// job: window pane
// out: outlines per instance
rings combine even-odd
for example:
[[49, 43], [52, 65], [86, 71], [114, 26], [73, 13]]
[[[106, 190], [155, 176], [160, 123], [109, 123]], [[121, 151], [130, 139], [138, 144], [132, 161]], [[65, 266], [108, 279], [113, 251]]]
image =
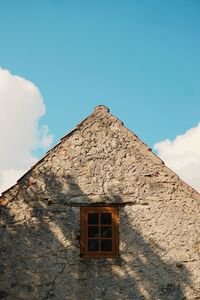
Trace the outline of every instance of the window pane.
[[101, 251], [112, 251], [112, 240], [101, 240]]
[[101, 213], [101, 224], [110, 225], [112, 224], [112, 220], [111, 213]]
[[110, 238], [112, 237], [112, 227], [110, 226], [102, 226], [101, 229], [101, 237]]
[[99, 227], [97, 226], [88, 226], [88, 237], [99, 237]]
[[98, 251], [99, 249], [99, 240], [93, 239], [95, 240], [88, 239], [88, 251]]
[[99, 224], [99, 214], [97, 213], [88, 213], [88, 224]]

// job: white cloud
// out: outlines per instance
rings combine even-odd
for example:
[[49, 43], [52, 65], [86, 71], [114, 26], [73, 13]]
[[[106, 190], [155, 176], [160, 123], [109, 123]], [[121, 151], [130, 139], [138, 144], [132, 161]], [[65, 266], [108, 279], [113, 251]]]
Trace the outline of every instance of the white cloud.
[[47, 148], [52, 142], [53, 136], [48, 133], [48, 126], [44, 126], [40, 129], [38, 125], [39, 118], [45, 114], [45, 106], [39, 90], [33, 83], [21, 77], [12, 74], [7, 70], [0, 68], [0, 140], [1, 144], [0, 149], [0, 193], [15, 183], [17, 179], [37, 161], [37, 158], [32, 155], [31, 151], [41, 148]]
[[154, 149], [157, 151], [158, 155], [166, 164], [170, 168], [182, 179], [198, 191], [200, 192], [200, 122], [196, 127], [192, 128], [187, 131], [182, 135], [177, 136], [174, 141], [166, 140], [160, 142], [154, 145]]
[[7, 169], [9, 170], [4, 170], [0, 172], [0, 193], [2, 192], [14, 184], [15, 184], [16, 180], [22, 176], [27, 170], [25, 169], [18, 170], [16, 169]]

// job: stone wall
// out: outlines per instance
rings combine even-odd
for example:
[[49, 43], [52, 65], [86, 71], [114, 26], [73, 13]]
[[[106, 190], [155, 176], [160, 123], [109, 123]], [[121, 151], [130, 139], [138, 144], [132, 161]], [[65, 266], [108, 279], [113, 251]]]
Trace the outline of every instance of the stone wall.
[[[16, 185], [4, 193], [0, 201], [1, 226], [0, 231], [0, 299], [30, 299], [104, 300], [121, 299], [125, 300], [150, 299], [166, 300], [171, 299], [200, 299], [200, 213], [200, 195], [184, 183], [155, 156], [147, 146], [143, 143], [103, 106], [98, 106], [91, 115], [80, 124], [57, 145], [38, 163], [18, 181]], [[80, 205], [115, 205], [119, 210], [120, 221], [119, 230], [119, 241], [120, 257], [116, 259], [80, 259]]]

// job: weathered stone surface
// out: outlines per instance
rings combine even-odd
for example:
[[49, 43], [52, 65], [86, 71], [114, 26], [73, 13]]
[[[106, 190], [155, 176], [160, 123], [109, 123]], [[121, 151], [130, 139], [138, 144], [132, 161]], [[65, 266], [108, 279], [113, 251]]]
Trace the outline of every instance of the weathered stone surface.
[[[153, 299], [161, 300], [174, 299], [200, 299], [200, 195], [182, 181], [143, 143], [103, 106], [100, 106], [71, 133], [62, 139], [58, 145], [48, 152], [46, 156], [18, 181], [16, 185], [2, 195], [0, 203], [7, 204], [0, 206], [1, 223], [0, 234], [0, 299], [36, 299], [99, 300], [118, 299], [122, 300]], [[120, 257], [116, 259], [80, 259], [79, 239], [80, 235], [80, 206], [92, 204], [109, 204], [118, 206], [120, 218], [119, 234], [120, 242]]]

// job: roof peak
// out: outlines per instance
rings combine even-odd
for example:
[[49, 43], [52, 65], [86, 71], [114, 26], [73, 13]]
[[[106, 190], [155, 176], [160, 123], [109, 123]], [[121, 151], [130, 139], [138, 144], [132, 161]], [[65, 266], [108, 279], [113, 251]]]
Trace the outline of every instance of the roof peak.
[[94, 112], [109, 112], [110, 111], [109, 108], [104, 105], [99, 105], [94, 108]]

